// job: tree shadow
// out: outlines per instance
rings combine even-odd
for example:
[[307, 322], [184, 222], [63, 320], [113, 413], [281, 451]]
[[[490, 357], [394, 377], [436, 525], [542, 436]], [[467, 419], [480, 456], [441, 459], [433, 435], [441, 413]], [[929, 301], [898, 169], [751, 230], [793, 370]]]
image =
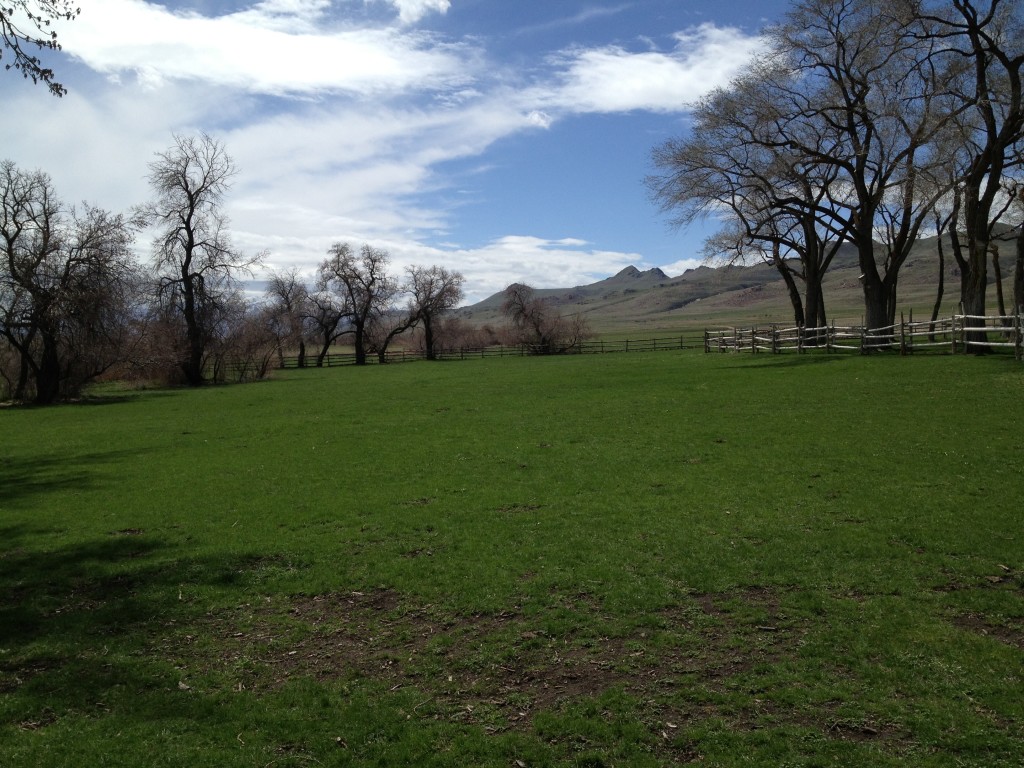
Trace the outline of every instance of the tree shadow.
[[139, 451], [106, 451], [74, 456], [56, 455], [45, 457], [18, 457], [0, 456], [0, 505], [14, 505], [47, 494], [71, 488], [78, 490], [94, 487], [94, 475], [88, 470], [98, 465], [136, 457]]
[[[749, 362], [745, 364], [722, 366], [727, 369], [778, 368], [803, 367], [847, 361], [857, 356], [818, 353], [797, 355], [758, 355], [755, 362]], [[748, 355], [748, 360], [753, 355]]]
[[[5, 595], [0, 605], [0, 697], [8, 724], [29, 728], [35, 724], [41, 728], [71, 713], [104, 713], [111, 705], [110, 696], [122, 700], [120, 715], [136, 718], [134, 695], [148, 697], [146, 707], [172, 706], [164, 698], [180, 696], [172, 657], [175, 640], [205, 614], [208, 605], [179, 599], [181, 585], [232, 589], [240, 575], [253, 568], [254, 558], [243, 554], [198, 556], [179, 552], [177, 544], [140, 530], [111, 531], [107, 535], [46, 550], [38, 548], [41, 537], [53, 532], [24, 525], [0, 527], [0, 594]], [[162, 634], [170, 638], [171, 651], [158, 639]]]

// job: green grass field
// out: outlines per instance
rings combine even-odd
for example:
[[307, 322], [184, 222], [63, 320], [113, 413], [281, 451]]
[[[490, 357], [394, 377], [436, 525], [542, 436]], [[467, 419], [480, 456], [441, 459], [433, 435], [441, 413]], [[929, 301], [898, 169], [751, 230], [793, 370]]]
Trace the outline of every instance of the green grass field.
[[1024, 752], [1024, 444], [1020, 432], [1024, 367], [1005, 357], [783, 357], [662, 352], [554, 358], [517, 358], [287, 372], [261, 384], [186, 391], [103, 392], [83, 405], [0, 410], [0, 766], [653, 766], [694, 763], [719, 766], [1020, 766]]

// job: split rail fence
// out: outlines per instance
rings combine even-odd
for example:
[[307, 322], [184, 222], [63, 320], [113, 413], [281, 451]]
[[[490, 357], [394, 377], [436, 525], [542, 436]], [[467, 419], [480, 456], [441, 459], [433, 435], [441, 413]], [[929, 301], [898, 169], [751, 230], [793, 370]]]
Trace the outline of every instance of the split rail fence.
[[[589, 341], [581, 342], [560, 354], [598, 354], [620, 352], [637, 352], [699, 349], [703, 341], [699, 331], [677, 336], [637, 340]], [[461, 360], [500, 357], [522, 357], [543, 354], [542, 349], [529, 345], [510, 346], [494, 345], [483, 347], [462, 347], [454, 349], [438, 350], [435, 356], [436, 360]], [[402, 350], [387, 351], [384, 363], [399, 363], [425, 359], [425, 355], [421, 350]], [[330, 353], [325, 356], [320, 367], [333, 367], [354, 365], [356, 361], [355, 353]], [[285, 356], [279, 363], [280, 368], [300, 368], [298, 356]], [[310, 368], [317, 367], [317, 355], [307, 353], [304, 367]], [[367, 363], [381, 363], [377, 354], [367, 356]]]
[[853, 352], [864, 354], [874, 351], [895, 351], [905, 355], [920, 351], [948, 350], [954, 354], [980, 348], [1003, 348], [1012, 350], [1017, 360], [1024, 360], [1024, 315], [1020, 312], [1014, 315], [998, 316], [957, 315], [933, 322], [905, 320], [887, 327], [870, 329], [863, 326], [841, 326], [834, 324], [813, 328], [775, 324], [759, 327], [704, 330], [704, 349], [706, 353], [734, 351], [781, 353], [791, 351], [799, 353], [815, 350], [840, 353]]

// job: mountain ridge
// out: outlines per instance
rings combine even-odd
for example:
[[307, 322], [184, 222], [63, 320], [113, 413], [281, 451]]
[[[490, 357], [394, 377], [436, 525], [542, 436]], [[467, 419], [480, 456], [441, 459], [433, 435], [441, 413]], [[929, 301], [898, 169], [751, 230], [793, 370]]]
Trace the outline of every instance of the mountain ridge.
[[[597, 333], [607, 333], [637, 328], [658, 329], [682, 328], [703, 325], [732, 325], [759, 322], [793, 323], [794, 315], [785, 284], [775, 266], [762, 262], [748, 265], [698, 266], [672, 278], [658, 267], [642, 270], [633, 265], [594, 283], [566, 288], [537, 288], [534, 293], [554, 305], [563, 314], [581, 313]], [[900, 271], [897, 300], [898, 312], [906, 312], [918, 318], [928, 318], [935, 302], [938, 283], [938, 238], [922, 238], [914, 247]], [[822, 283], [828, 319], [853, 323], [862, 321], [863, 299], [856, 248], [848, 244], [840, 247]], [[474, 325], [503, 325], [501, 310], [505, 292], [499, 292], [475, 304], [457, 310], [457, 316]], [[943, 238], [945, 261], [943, 273], [945, 290], [939, 316], [955, 314], [959, 297], [959, 274], [949, 248], [948, 238]], [[1000, 259], [1006, 300], [1011, 301], [1013, 265], [1012, 248], [1004, 248]], [[995, 286], [990, 284], [988, 306], [995, 310]]]

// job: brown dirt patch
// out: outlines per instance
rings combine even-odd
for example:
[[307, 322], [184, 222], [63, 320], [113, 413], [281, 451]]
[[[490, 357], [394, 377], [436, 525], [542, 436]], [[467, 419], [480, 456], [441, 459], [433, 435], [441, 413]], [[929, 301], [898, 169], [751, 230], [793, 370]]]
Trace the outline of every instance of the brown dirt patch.
[[997, 624], [980, 613], [968, 612], [954, 617], [953, 622], [957, 627], [989, 637], [992, 637], [1024, 651], [1024, 622], [1020, 621]]
[[[582, 697], [595, 697], [618, 688], [648, 704], [649, 726], [671, 743], [675, 727], [711, 714], [706, 710], [733, 688], [733, 679], [791, 655], [804, 626], [780, 615], [778, 596], [766, 590], [750, 590], [722, 595], [700, 595], [657, 614], [652, 627], [636, 628], [615, 636], [594, 634], [590, 627], [601, 626], [599, 604], [588, 595], [577, 596], [559, 607], [580, 614], [579, 628], [557, 636], [546, 633], [544, 617], [526, 616], [518, 605], [496, 614], [451, 615], [430, 606], [409, 607], [396, 592], [384, 591], [292, 597], [287, 603], [246, 606], [209, 615], [201, 628], [184, 663], [198, 672], [226, 672], [236, 689], [270, 692], [293, 678], [310, 678], [321, 681], [372, 678], [391, 690], [410, 689], [423, 693], [416, 714], [481, 725], [491, 732], [528, 728], [536, 711], [557, 708]], [[740, 727], [752, 727], [766, 703], [756, 699], [749, 714], [724, 713]], [[689, 704], [670, 703], [683, 692]], [[741, 619], [732, 610], [749, 606]]]

